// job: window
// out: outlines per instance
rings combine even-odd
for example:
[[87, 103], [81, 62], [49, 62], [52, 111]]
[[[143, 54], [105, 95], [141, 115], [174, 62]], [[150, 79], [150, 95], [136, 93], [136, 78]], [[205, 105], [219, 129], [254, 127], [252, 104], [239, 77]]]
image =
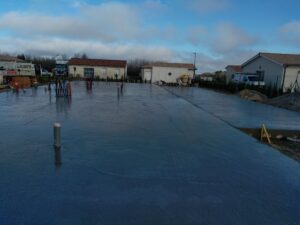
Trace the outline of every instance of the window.
[[260, 70], [259, 70], [257, 71], [256, 72], [257, 76], [258, 74], [259, 80], [260, 81], [264, 81], [264, 71]]
[[94, 68], [84, 68], [84, 77], [87, 78], [93, 78], [94, 76]]
[[107, 74], [107, 68], [102, 68], [100, 69], [100, 73], [102, 76], [106, 76]]
[[250, 76], [248, 77], [249, 81], [259, 81], [259, 78], [255, 76]]

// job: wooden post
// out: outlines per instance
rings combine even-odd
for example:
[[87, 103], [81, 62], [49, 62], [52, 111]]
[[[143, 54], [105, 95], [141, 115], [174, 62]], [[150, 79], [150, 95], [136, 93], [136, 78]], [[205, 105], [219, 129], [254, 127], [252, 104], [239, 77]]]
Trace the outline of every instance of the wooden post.
[[54, 129], [54, 147], [58, 149], [61, 147], [61, 125], [58, 123], [54, 123], [53, 127]]
[[265, 125], [263, 123], [262, 125], [260, 138], [262, 142], [265, 137], [270, 145], [273, 144], [271, 142], [271, 138], [270, 140], [271, 136], [268, 132]]

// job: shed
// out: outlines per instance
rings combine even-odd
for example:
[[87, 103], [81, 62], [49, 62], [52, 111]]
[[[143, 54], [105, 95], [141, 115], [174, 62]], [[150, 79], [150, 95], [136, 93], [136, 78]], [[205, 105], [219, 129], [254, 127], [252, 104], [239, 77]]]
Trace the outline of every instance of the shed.
[[154, 83], [162, 81], [168, 83], [177, 83], [178, 79], [185, 75], [186, 76], [187, 75], [192, 80], [195, 68], [193, 64], [183, 63], [176, 63], [156, 62], [158, 63], [153, 63], [142, 67], [142, 79], [147, 82]]

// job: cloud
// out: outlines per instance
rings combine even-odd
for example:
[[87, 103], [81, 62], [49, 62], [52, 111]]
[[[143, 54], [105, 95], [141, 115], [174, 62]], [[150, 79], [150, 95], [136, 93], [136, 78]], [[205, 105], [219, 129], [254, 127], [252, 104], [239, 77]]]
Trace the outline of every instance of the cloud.
[[218, 70], [225, 70], [226, 65], [231, 65], [233, 64], [240, 65], [255, 55], [257, 52], [249, 50], [242, 50], [233, 52], [230, 53], [225, 55], [217, 56], [213, 56], [211, 55], [198, 53], [197, 55], [198, 69], [198, 73], [205, 72], [212, 72]]
[[243, 48], [253, 46], [258, 43], [258, 38], [245, 32], [243, 29], [230, 23], [222, 23], [217, 26], [215, 34], [215, 38], [213, 39], [212, 48], [215, 52], [220, 53], [227, 53], [233, 51], [239, 50]]
[[188, 1], [184, 1], [188, 9], [199, 12], [204, 13], [208, 13], [222, 11], [228, 8], [229, 7], [229, 3], [228, 0], [190, 0]]
[[159, 46], [149, 46], [147, 47], [143, 45], [133, 44], [104, 44], [99, 42], [79, 40], [73, 40], [57, 38], [40, 38], [28, 40], [29, 39], [11, 38], [0, 38], [0, 47], [2, 51], [6, 52], [23, 53], [31, 55], [46, 56], [53, 56], [59, 54], [66, 54], [72, 57], [75, 53], [82, 52], [86, 53], [89, 57], [100, 58], [123, 59], [133, 59], [138, 58], [152, 60], [159, 60], [172, 61], [176, 53], [172, 50], [165, 47]]
[[109, 42], [120, 40], [138, 39], [142, 33], [140, 21], [140, 17], [136, 8], [127, 4], [120, 3], [108, 2], [96, 6], [86, 5], [86, 4], [78, 6], [79, 13], [76, 17], [66, 16], [50, 16], [32, 12], [8, 12], [0, 17], [0, 28], [8, 31], [12, 33], [30, 36], [38, 35], [42, 36], [67, 37], [77, 39], [84, 38], [104, 41]]
[[0, 50], [8, 52], [23, 53], [42, 56], [53, 56], [57, 54], [66, 54], [71, 56], [78, 52], [85, 53], [92, 57], [98, 58], [127, 59], [139, 58], [143, 59], [176, 62], [193, 62], [192, 53], [183, 52], [186, 46], [191, 49], [201, 48], [205, 49], [206, 53], [198, 54], [198, 66], [202, 72], [223, 69], [226, 64], [238, 63], [241, 58], [248, 53], [247, 49], [256, 44], [257, 39], [237, 26], [229, 23], [222, 23], [216, 26], [208, 27], [201, 25], [182, 27], [167, 20], [174, 15], [173, 7], [182, 7], [180, 13], [187, 14], [186, 7], [197, 12], [211, 12], [225, 9], [228, 5], [226, 0], [192, 0], [188, 1], [178, 0], [174, 2], [154, 0], [141, 1], [135, 4], [110, 1], [104, 1], [97, 5], [91, 5], [84, 0], [57, 0], [66, 3], [72, 9], [73, 14], [54, 15], [33, 11], [13, 11], [0, 15], [0, 28], [2, 35], [0, 39]]
[[163, 3], [159, 0], [146, 0], [144, 3], [144, 8], [148, 10], [152, 10], [151, 11], [153, 10], [157, 12], [158, 11], [163, 11], [167, 10], [167, 5]]
[[248, 33], [238, 26], [231, 23], [220, 23], [213, 27], [197, 26], [189, 27], [186, 32], [186, 36], [185, 40], [193, 47], [200, 47], [203, 49], [209, 50], [212, 55], [216, 55], [221, 56], [226, 55], [244, 50], [253, 48], [259, 43], [260, 39], [257, 37]]
[[102, 34], [107, 33], [117, 38], [118, 37], [129, 39], [127, 38], [134, 38], [138, 36], [140, 32], [141, 23], [139, 22], [141, 21], [138, 8], [133, 5], [126, 4], [122, 3], [112, 2], [107, 2], [97, 6], [87, 5], [81, 8], [80, 10], [85, 19], [85, 24], [92, 24], [92, 27], [97, 30]]
[[191, 44], [195, 46], [197, 46], [203, 44], [207, 44], [209, 37], [208, 29], [206, 27], [202, 26], [192, 26], [194, 27], [189, 27], [187, 30], [186, 37], [186, 41]]
[[280, 27], [279, 32], [281, 36], [284, 40], [291, 41], [291, 42], [299, 44], [300, 40], [300, 21], [292, 21]]

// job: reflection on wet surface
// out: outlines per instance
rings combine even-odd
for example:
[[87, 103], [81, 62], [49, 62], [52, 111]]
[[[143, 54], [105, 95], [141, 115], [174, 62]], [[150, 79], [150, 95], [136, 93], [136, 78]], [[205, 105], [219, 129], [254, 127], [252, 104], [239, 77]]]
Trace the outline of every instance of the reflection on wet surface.
[[[18, 98], [11, 92], [0, 94], [0, 172], [0, 224], [18, 225], [23, 224], [34, 225], [47, 224], [51, 225], [80, 224], [208, 224], [299, 224], [300, 198], [300, 164], [273, 150], [229, 125], [247, 125], [265, 120], [278, 126], [291, 123], [299, 115], [283, 110], [279, 111], [275, 108], [269, 108], [262, 105], [198, 89], [176, 89], [177, 96], [160, 87], [141, 84], [124, 84], [124, 94], [117, 96], [118, 83], [94, 83], [91, 95], [87, 94], [85, 84], [76, 81], [72, 85], [72, 100], [55, 98], [55, 93], [46, 92], [40, 86], [33, 97], [30, 88], [26, 93], [20, 92]], [[62, 147], [60, 151], [53, 150], [53, 124], [56, 120], [62, 124]], [[260, 119], [251, 118], [256, 114]]]
[[54, 157], [55, 155], [54, 159], [56, 168], [60, 169], [58, 168], [60, 168], [62, 164], [61, 153], [61, 149], [59, 148], [54, 148], [54, 154], [55, 152]]

